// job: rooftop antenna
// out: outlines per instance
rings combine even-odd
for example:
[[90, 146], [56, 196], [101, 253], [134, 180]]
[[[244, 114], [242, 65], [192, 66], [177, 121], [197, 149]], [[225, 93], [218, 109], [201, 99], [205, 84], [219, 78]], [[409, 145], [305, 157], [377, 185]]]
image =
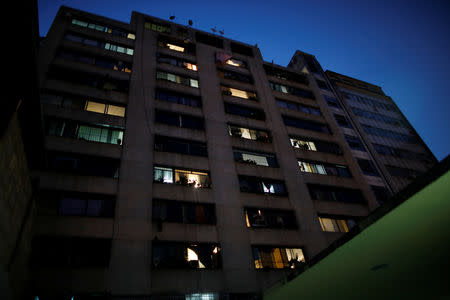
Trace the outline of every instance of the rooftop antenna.
[[175, 18], [175, 16], [170, 16], [169, 18], [170, 20], [174, 20]]

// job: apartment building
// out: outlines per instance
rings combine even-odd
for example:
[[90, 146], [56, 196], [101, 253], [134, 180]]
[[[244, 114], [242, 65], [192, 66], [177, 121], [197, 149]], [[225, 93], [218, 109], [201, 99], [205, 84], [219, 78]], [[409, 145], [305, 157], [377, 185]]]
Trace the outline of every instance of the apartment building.
[[31, 261], [33, 276], [33, 293], [41, 299], [57, 295], [79, 298], [91, 296], [121, 298], [153, 296], [157, 299], [252, 299], [261, 295], [261, 291], [289, 274], [351, 228], [356, 220], [365, 216], [378, 205], [366, 175], [358, 163], [329, 101], [342, 101], [330, 87], [325, 74], [316, 72], [305, 63], [306, 54], [298, 57], [299, 62], [284, 67], [264, 61], [257, 47], [139, 13], [133, 12], [129, 24], [66, 7], [61, 7], [41, 47], [38, 67], [46, 137], [47, 167], [40, 175], [40, 188]]

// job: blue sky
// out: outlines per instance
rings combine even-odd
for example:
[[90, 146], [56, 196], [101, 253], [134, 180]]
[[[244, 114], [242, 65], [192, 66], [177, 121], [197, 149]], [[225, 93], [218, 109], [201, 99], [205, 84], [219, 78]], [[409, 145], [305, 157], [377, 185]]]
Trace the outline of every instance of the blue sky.
[[87, 0], [38, 0], [40, 34], [45, 35], [60, 5], [64, 5], [129, 23], [132, 10], [168, 20], [172, 14], [176, 17], [174, 21], [184, 25], [192, 18], [194, 28], [210, 32], [212, 27], [225, 32], [225, 37], [252, 44], [257, 44], [265, 60], [286, 66], [297, 49], [315, 55], [324, 68], [381, 86], [387, 95], [391, 96], [411, 123], [439, 160], [445, 158], [450, 152], [450, 102], [446, 88], [450, 83], [450, 1], [430, 0], [417, 1], [391, 0], [365, 0], [353, 1], [345, 0], [271, 1], [265, 0], [253, 1], [177, 1], [128, 0], [124, 1]]

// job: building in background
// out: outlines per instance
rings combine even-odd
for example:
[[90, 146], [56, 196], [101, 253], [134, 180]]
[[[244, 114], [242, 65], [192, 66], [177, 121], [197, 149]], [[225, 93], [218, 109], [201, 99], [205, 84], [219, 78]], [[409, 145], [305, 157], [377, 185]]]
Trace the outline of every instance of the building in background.
[[95, 294], [99, 297], [171, 296], [175, 299], [251, 299], [320, 252], [378, 206], [372, 185], [395, 191], [389, 177], [369, 178], [363, 159], [379, 173], [384, 174], [381, 159], [375, 160], [372, 152], [359, 157], [348, 137], [367, 140], [358, 130], [342, 129], [344, 119], [354, 126], [346, 109], [337, 110], [331, 106], [343, 106], [342, 91], [331, 87], [328, 79], [313, 56], [298, 51], [288, 68], [264, 61], [257, 47], [142, 14], [133, 11], [129, 24], [62, 6], [40, 48], [38, 68], [45, 129], [46, 167], [40, 172], [39, 192], [31, 261], [33, 283], [30, 290], [41, 299], [55, 295], [79, 298]]

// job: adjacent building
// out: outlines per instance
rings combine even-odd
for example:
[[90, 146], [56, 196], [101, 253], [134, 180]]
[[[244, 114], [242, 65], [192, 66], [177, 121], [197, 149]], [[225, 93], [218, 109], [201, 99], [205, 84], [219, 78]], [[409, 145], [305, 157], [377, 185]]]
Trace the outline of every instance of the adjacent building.
[[[391, 158], [377, 155], [371, 133], [360, 127], [375, 125], [360, 121], [344, 100], [344, 93], [358, 93], [351, 87], [342, 86], [329, 74], [325, 74], [313, 56], [298, 51], [287, 68], [264, 61], [257, 47], [139, 13], [133, 12], [129, 24], [66, 7], [61, 7], [40, 49], [38, 64], [45, 131], [46, 167], [39, 175], [39, 195], [31, 261], [33, 276], [32, 292], [41, 299], [55, 295], [80, 298], [91, 295], [118, 298], [153, 296], [158, 299], [249, 299], [260, 297], [262, 291], [317, 254], [378, 206], [374, 185], [394, 193], [405, 183], [384, 175], [390, 172], [387, 166], [425, 170], [428, 166], [404, 165]], [[361, 160], [370, 161], [380, 176], [374, 179], [368, 175]], [[356, 152], [348, 136], [360, 139], [365, 151]], [[421, 141], [416, 147], [431, 161], [436, 160]], [[349, 120], [354, 129], [343, 129], [342, 118]], [[384, 102], [393, 103], [388, 97], [381, 95]], [[360, 98], [367, 94], [358, 89]]]

